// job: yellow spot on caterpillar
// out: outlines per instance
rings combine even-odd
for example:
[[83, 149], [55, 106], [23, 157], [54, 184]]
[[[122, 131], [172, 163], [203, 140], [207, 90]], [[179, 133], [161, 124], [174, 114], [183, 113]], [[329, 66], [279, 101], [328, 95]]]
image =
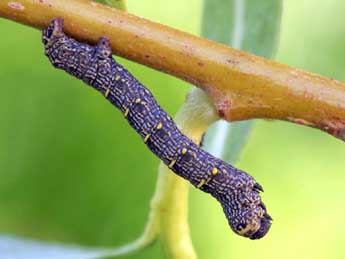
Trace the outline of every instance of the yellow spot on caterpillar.
[[137, 104], [141, 102], [141, 100], [142, 99], [138, 98], [135, 100], [135, 104], [136, 102]]
[[188, 150], [186, 148], [182, 148], [182, 149], [181, 153], [184, 154], [186, 154]]
[[108, 88], [105, 93], [105, 94], [106, 99], [109, 95], [110, 91]]
[[264, 214], [265, 214], [264, 210], [261, 210], [260, 214], [259, 215], [260, 218], [264, 218]]
[[205, 179], [202, 179], [198, 185], [197, 184], [197, 188], [201, 188], [206, 182]]
[[212, 171], [212, 175], [214, 175], [218, 174], [218, 169], [217, 168], [213, 168]]
[[144, 139], [144, 143], [146, 143], [150, 137], [152, 135], [148, 134], [147, 134]]
[[253, 227], [252, 224], [248, 224], [246, 227], [238, 232], [239, 235], [244, 235], [246, 233]]
[[129, 111], [128, 107], [125, 111], [124, 116], [125, 117], [127, 117], [129, 112]]
[[176, 160], [172, 160], [168, 166], [170, 168], [172, 168], [176, 162]]
[[158, 124], [156, 128], [157, 129], [161, 129], [163, 126], [161, 122], [159, 123]]
[[143, 101], [141, 103], [147, 110], [148, 108], [147, 103]]
[[118, 81], [122, 78], [120, 76], [116, 76], [115, 79], [115, 81]]

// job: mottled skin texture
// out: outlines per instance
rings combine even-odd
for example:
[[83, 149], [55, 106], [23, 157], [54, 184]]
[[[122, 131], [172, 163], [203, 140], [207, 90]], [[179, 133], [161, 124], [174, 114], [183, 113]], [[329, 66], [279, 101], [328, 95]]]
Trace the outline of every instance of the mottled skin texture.
[[180, 176], [186, 179], [194, 186], [210, 194], [220, 202], [227, 218], [230, 226], [237, 234], [254, 239], [259, 239], [267, 233], [271, 225], [271, 218], [267, 213], [259, 194], [262, 188], [250, 175], [216, 158], [200, 148], [187, 137], [181, 133], [171, 118], [157, 103], [152, 94], [125, 69], [112, 58], [110, 45], [108, 39], [103, 37], [95, 47], [80, 43], [70, 38], [63, 33], [63, 20], [59, 18], [52, 21], [51, 25], [43, 31], [43, 42], [45, 46], [45, 52], [53, 65], [75, 76], [102, 93], [109, 101], [121, 111], [130, 124], [139, 134], [151, 151], [155, 154], [173, 171]]

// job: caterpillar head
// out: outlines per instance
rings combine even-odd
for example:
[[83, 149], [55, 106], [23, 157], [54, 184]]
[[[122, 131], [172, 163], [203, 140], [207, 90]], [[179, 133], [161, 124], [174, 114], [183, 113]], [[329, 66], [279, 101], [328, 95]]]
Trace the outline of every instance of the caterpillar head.
[[231, 228], [238, 234], [242, 236], [247, 237], [251, 239], [259, 239], [266, 235], [270, 228], [272, 219], [263, 209], [259, 208], [251, 209], [253, 208], [243, 208], [238, 211], [229, 221]]
[[259, 192], [264, 190], [259, 184], [255, 183], [254, 185], [252, 184], [244, 188], [237, 189], [236, 191], [232, 190], [230, 202], [222, 203], [224, 211], [227, 216], [230, 226], [234, 232], [242, 236], [247, 237], [251, 239], [259, 239], [266, 235], [270, 228], [272, 219], [267, 212], [265, 206], [260, 197]]
[[[251, 176], [240, 170], [226, 164], [222, 164], [222, 172], [214, 176], [213, 181], [211, 180], [209, 184], [210, 190], [209, 192], [221, 203], [229, 224], [232, 230], [239, 235], [253, 239], [260, 239], [269, 231], [272, 218], [267, 213], [266, 208], [260, 197], [260, 193], [263, 189]], [[213, 184], [214, 181], [218, 184]]]
[[42, 42], [46, 45], [49, 43], [52, 38], [64, 36], [63, 29], [63, 19], [61, 18], [56, 18], [51, 22], [50, 26], [43, 30], [42, 38]]

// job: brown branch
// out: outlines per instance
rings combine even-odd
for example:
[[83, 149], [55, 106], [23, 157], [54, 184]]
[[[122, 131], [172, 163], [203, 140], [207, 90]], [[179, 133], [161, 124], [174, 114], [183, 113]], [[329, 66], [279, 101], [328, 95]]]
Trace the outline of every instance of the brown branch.
[[345, 139], [345, 84], [341, 82], [305, 72], [216, 43], [129, 14], [88, 0], [0, 0], [0, 16], [38, 28], [46, 27], [54, 17], [64, 17], [67, 33], [80, 40], [95, 43], [99, 37], [105, 35], [109, 37], [115, 54], [122, 56], [137, 62], [168, 73], [190, 82], [200, 87], [206, 91], [214, 102], [220, 116], [229, 121], [243, 120], [255, 118], [266, 118], [286, 120], [301, 124], [315, 127], [325, 131], [343, 140]]

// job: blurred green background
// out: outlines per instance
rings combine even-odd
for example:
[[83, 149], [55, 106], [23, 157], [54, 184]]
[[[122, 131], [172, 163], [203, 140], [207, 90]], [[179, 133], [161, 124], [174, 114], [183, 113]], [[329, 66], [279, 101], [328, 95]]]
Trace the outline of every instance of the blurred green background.
[[[91, 246], [113, 246], [122, 244], [136, 238], [142, 231], [147, 218], [149, 200], [153, 193], [157, 174], [158, 159], [150, 153], [137, 135], [118, 112], [95, 91], [63, 72], [54, 69], [43, 54], [39, 31], [1, 19], [0, 64], [0, 234]], [[274, 220], [272, 229], [266, 237], [258, 241], [251, 241], [233, 234], [218, 203], [212, 197], [192, 188], [190, 200], [190, 221], [193, 241], [201, 259], [222, 258], [345, 258], [343, 246], [345, 239], [345, 143], [317, 130], [284, 122], [258, 121], [238, 166], [252, 174], [265, 188], [264, 199]], [[277, 58], [279, 62], [341, 80], [345, 80], [345, 2], [341, 0], [286, 0], [284, 4], [280, 41]], [[152, 0], [138, 1], [128, 0], [129, 12], [199, 35], [202, 8], [201, 0], [176, 1]], [[170, 114], [174, 114], [181, 105], [190, 86], [182, 81], [133, 63], [120, 59], [154, 94], [160, 103]], [[162, 258], [162, 252], [158, 243], [143, 252], [126, 258]]]

